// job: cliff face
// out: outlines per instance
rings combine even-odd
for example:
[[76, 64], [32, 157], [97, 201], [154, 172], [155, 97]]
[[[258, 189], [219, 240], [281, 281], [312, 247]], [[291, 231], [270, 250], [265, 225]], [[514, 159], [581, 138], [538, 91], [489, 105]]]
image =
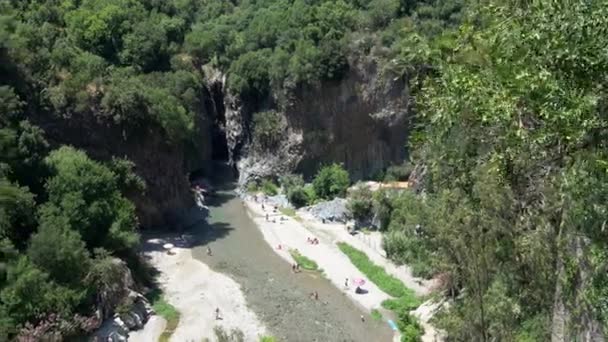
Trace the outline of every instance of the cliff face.
[[242, 185], [252, 179], [293, 171], [301, 173], [308, 178], [313, 176], [319, 166], [333, 162], [342, 163], [355, 180], [374, 175], [392, 163], [401, 162], [406, 156], [406, 144], [410, 123], [409, 90], [405, 79], [391, 75], [383, 75], [374, 61], [364, 59], [350, 61], [350, 69], [340, 81], [325, 81], [313, 87], [301, 87], [287, 90], [282, 94], [274, 94], [265, 103], [279, 103], [275, 108], [281, 116], [281, 129], [277, 139], [281, 142], [271, 149], [265, 149], [251, 137], [251, 111], [230, 96], [225, 98], [226, 116], [226, 133], [228, 137], [240, 131], [240, 145], [229, 138], [229, 148], [240, 174], [239, 181]]
[[[202, 167], [204, 160], [209, 159], [211, 144], [207, 141], [209, 137], [207, 120], [203, 112], [196, 118], [199, 141], [191, 143], [170, 143], [159, 127], [153, 126], [136, 127], [138, 129], [127, 129], [111, 123], [101, 121], [92, 116], [66, 119], [47, 116], [35, 122], [45, 129], [47, 137], [52, 145], [67, 144], [83, 149], [93, 158], [99, 160], [109, 160], [113, 157], [125, 157], [135, 163], [135, 172], [146, 181], [147, 188], [144, 194], [126, 194], [135, 204], [141, 225], [145, 228], [153, 226], [166, 226], [170, 228], [179, 228], [178, 218], [182, 211], [193, 205], [193, 201], [188, 180], [188, 172]], [[137, 131], [137, 135], [127, 135], [132, 133]]]
[[[381, 75], [375, 63], [370, 60], [353, 60], [347, 74], [340, 81], [327, 81], [314, 86], [289, 89], [280, 94], [272, 94], [266, 99], [254, 101], [231, 94], [226, 90], [226, 75], [211, 68], [204, 67], [205, 88], [200, 96], [203, 105], [196, 119], [197, 129], [195, 141], [186, 143], [169, 142], [160, 128], [153, 125], [127, 128], [97, 118], [93, 115], [71, 119], [41, 116], [33, 120], [46, 130], [48, 139], [55, 144], [68, 144], [86, 150], [91, 157], [100, 160], [108, 160], [114, 156], [128, 158], [136, 164], [135, 172], [147, 182], [146, 193], [129, 195], [136, 205], [141, 224], [145, 227], [154, 226], [179, 226], [178, 217], [193, 204], [188, 181], [188, 173], [206, 167], [212, 159], [227, 160], [238, 168], [240, 185], [251, 179], [278, 175], [289, 172], [300, 172], [306, 177], [312, 177], [320, 165], [333, 162], [343, 163], [355, 180], [375, 174], [390, 164], [402, 161], [406, 155], [406, 145], [409, 123], [409, 98], [406, 80], [388, 75]], [[265, 148], [252, 137], [252, 116], [261, 109], [276, 109], [281, 117], [281, 128], [273, 148]]]

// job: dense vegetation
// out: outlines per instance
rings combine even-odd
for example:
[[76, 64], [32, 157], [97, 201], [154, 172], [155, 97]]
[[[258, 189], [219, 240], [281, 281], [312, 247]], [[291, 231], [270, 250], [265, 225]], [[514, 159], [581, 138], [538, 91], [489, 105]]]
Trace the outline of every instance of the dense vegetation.
[[[372, 205], [366, 192], [356, 193], [350, 205], [358, 217], [369, 215], [371, 205], [386, 233], [385, 248], [393, 259], [411, 264], [418, 275], [441, 275], [455, 303], [439, 322], [453, 340], [547, 340], [556, 297], [576, 313], [584, 311], [608, 329], [608, 290], [606, 234], [608, 163], [606, 152], [606, 77], [608, 69], [608, 10], [603, 1], [571, 2], [545, 1], [479, 1], [465, 9], [464, 0], [235, 0], [0, 0], [0, 317], [0, 340], [46, 333], [59, 338], [84, 332], [97, 324], [88, 318], [116, 269], [115, 256], [129, 261], [138, 242], [134, 206], [124, 195], [143, 190], [143, 184], [131, 171], [133, 164], [122, 159], [95, 161], [78, 149], [47, 141], [44, 124], [59, 118], [81, 122], [100, 122], [120, 128], [126, 138], [159, 126], [171, 144], [191, 142], [202, 107], [203, 65], [208, 63], [228, 74], [228, 87], [245, 98], [260, 99], [272, 91], [338, 79], [348, 70], [348, 59], [357, 54], [376, 57], [382, 67], [406, 76], [415, 94], [418, 127], [411, 141], [413, 162], [425, 166], [424, 195], [376, 193]], [[297, 177], [280, 181], [291, 202], [298, 206], [345, 193], [349, 176], [335, 164], [321, 170], [310, 187]], [[252, 134], [267, 148], [272, 148], [283, 121], [276, 111], [254, 113]], [[405, 179], [413, 169], [410, 164], [387, 171], [387, 180]], [[278, 191], [275, 185], [266, 181], [262, 188], [270, 194]]]
[[[413, 140], [414, 161], [425, 165], [424, 197], [405, 192], [384, 206], [390, 211], [385, 247], [393, 258], [417, 265], [420, 274], [443, 274], [455, 304], [439, 321], [453, 340], [510, 340], [533, 341], [550, 340], [552, 313], [560, 302], [573, 313], [566, 328], [576, 332], [592, 323], [576, 323], [583, 315], [600, 324], [599, 330], [608, 331], [608, 281], [605, 265], [608, 260], [606, 228], [608, 187], [606, 96], [608, 6], [602, 1], [576, 2], [529, 1], [490, 2], [470, 12], [470, 17], [449, 45], [441, 51], [429, 49], [426, 62], [434, 64], [435, 74], [427, 79], [418, 96], [420, 128]], [[579, 339], [567, 334], [563, 340]], [[441, 53], [441, 61], [432, 58]]]

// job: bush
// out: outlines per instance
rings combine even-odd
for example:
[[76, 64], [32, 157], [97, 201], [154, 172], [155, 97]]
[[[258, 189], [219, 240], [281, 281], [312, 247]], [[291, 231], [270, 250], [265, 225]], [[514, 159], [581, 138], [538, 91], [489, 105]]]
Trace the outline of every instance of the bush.
[[397, 181], [407, 181], [414, 167], [411, 163], [405, 162], [401, 165], [394, 165], [387, 168], [384, 178], [384, 182]]
[[344, 196], [350, 183], [349, 173], [339, 164], [333, 164], [331, 165], [322, 167], [315, 177], [312, 184], [316, 194], [320, 198], [327, 199], [331, 199], [337, 196]]
[[304, 269], [308, 270], [315, 271], [319, 270], [318, 265], [315, 261], [308, 258], [299, 253], [297, 250], [291, 249], [290, 248], [289, 252], [294, 260]]
[[287, 197], [291, 204], [297, 208], [299, 208], [308, 205], [311, 201], [309, 194], [305, 189], [305, 187], [299, 186], [292, 189], [287, 193]]
[[266, 111], [253, 114], [253, 134], [254, 142], [258, 142], [262, 148], [269, 148], [274, 146], [278, 143], [283, 132], [281, 115], [275, 111]]
[[356, 189], [351, 192], [348, 199], [347, 207], [352, 214], [355, 219], [359, 221], [363, 221], [371, 218], [373, 214], [373, 195], [369, 187], [359, 182]]
[[371, 317], [376, 321], [382, 321], [383, 316], [382, 315], [377, 309], [372, 309], [371, 312]]
[[267, 179], [262, 182], [261, 187], [260, 187], [263, 193], [269, 196], [274, 196], [278, 194], [278, 188], [275, 184], [275, 183], [270, 180]]
[[294, 189], [298, 187], [303, 187], [305, 184], [303, 179], [301, 175], [293, 174], [287, 174], [282, 176], [281, 176], [279, 180], [279, 183], [283, 189], [284, 194], [285, 193], [289, 193], [292, 189]]

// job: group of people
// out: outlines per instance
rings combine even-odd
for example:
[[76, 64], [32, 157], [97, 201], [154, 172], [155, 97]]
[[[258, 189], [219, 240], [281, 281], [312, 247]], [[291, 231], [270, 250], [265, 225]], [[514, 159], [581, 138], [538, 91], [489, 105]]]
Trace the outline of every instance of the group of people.
[[301, 272], [300, 266], [299, 263], [295, 263], [293, 264], [292, 265], [292, 272], [297, 273]]
[[315, 237], [313, 238], [307, 237], [307, 242], [313, 245], [315, 245], [319, 244], [319, 240]]

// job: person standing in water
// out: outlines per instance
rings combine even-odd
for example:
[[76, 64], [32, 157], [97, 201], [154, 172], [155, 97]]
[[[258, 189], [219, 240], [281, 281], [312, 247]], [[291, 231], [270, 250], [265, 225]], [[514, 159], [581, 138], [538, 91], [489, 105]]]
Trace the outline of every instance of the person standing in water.
[[212, 252], [209, 246], [207, 246], [207, 254], [208, 256], [212, 256]]

